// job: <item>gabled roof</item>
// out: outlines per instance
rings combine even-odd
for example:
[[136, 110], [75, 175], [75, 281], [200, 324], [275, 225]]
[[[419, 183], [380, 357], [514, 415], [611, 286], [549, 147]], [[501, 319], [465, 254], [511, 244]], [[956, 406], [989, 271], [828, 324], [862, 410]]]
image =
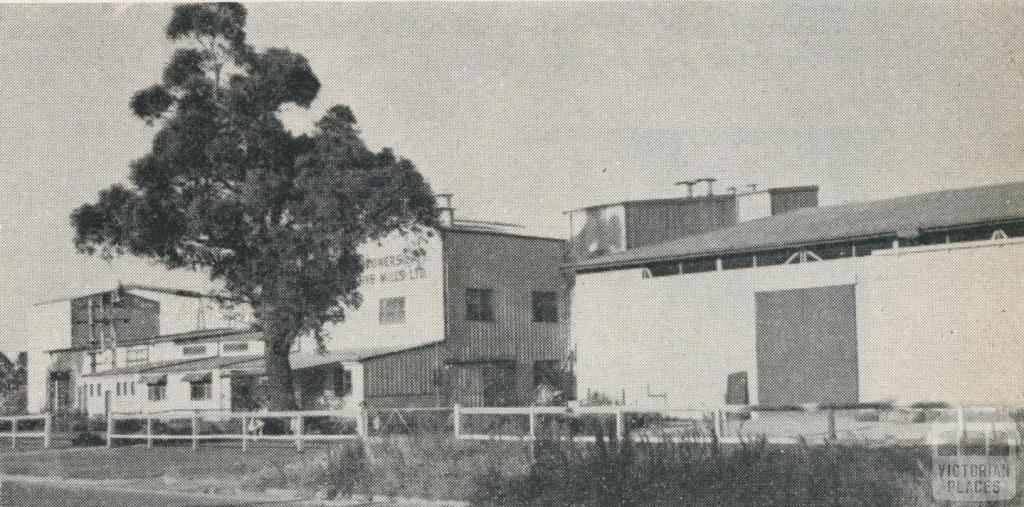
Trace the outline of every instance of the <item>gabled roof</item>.
[[753, 252], [834, 242], [896, 236], [906, 231], [924, 232], [1018, 220], [1024, 220], [1024, 181], [1005, 184], [948, 190], [881, 200], [803, 209], [751, 221], [697, 235], [629, 250], [568, 265], [568, 269], [578, 271], [632, 267], [652, 262]]

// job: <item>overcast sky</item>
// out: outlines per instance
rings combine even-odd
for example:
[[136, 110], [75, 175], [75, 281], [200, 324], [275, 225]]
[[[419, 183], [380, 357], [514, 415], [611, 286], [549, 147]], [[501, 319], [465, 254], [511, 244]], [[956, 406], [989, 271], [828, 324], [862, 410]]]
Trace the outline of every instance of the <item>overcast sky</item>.
[[[964, 7], [831, 4], [819, 7], [777, 5], [576, 3], [568, 4], [318, 4], [250, 4], [248, 33], [257, 47], [284, 46], [307, 55], [322, 82], [320, 96], [309, 111], [289, 111], [288, 125], [303, 131], [333, 103], [351, 105], [371, 146], [388, 146], [416, 163], [437, 192], [452, 192], [460, 217], [518, 222], [546, 235], [566, 236], [565, 209], [606, 201], [680, 193], [671, 182], [703, 176], [719, 177], [719, 187], [757, 183], [764, 186], [819, 184], [824, 204], [1020, 179], [1024, 66], [1022, 7], [992, 5]], [[128, 163], [147, 151], [154, 131], [132, 116], [127, 105], [133, 92], [156, 81], [173, 48], [162, 36], [169, 5], [0, 5], [0, 284], [0, 350], [12, 350], [23, 337], [25, 308], [36, 301], [109, 287], [118, 281], [199, 287], [205, 278], [192, 273], [169, 273], [145, 262], [123, 259], [108, 263], [74, 253], [68, 213], [107, 185], [126, 179]]]

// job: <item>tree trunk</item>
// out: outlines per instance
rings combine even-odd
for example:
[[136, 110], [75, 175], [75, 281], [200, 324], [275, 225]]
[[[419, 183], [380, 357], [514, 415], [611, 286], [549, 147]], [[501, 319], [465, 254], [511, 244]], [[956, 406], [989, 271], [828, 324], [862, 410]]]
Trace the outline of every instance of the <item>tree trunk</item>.
[[296, 410], [296, 406], [293, 385], [293, 376], [290, 365], [288, 352], [290, 347], [282, 346], [269, 342], [265, 345], [265, 367], [268, 378], [265, 385], [268, 410], [279, 411]]

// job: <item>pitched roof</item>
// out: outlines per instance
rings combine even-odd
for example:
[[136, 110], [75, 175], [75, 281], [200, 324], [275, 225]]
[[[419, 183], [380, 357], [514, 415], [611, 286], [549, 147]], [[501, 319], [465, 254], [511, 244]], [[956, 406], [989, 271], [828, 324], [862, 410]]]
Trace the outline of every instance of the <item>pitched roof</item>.
[[881, 200], [803, 209], [751, 221], [701, 234], [629, 250], [568, 265], [571, 270], [605, 269], [635, 266], [651, 262], [761, 251], [849, 240], [894, 236], [904, 231], [928, 231], [1024, 219], [1024, 181], [1004, 184], [940, 191]]

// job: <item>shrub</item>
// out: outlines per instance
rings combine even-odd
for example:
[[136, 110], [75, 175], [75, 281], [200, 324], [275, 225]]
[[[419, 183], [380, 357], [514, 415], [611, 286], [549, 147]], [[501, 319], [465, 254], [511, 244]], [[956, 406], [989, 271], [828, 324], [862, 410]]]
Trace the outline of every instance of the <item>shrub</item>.
[[106, 439], [94, 433], [88, 432], [78, 432], [71, 440], [71, 445], [77, 447], [101, 446], [106, 444]]
[[536, 461], [526, 474], [506, 479], [489, 470], [479, 474], [473, 501], [480, 505], [566, 505], [583, 506], [684, 505], [891, 505], [899, 503], [909, 488], [920, 480], [919, 451], [907, 448], [872, 449], [854, 445], [773, 445], [762, 439], [731, 445], [685, 442], [673, 444], [654, 444], [627, 438], [619, 442], [613, 436], [598, 436], [595, 444], [556, 440], [538, 442], [535, 447]]

